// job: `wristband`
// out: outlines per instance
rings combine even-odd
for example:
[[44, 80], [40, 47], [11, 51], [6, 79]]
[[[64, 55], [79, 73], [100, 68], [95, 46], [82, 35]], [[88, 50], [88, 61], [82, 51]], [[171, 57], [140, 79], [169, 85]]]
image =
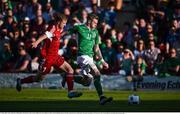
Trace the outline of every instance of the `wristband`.
[[105, 62], [103, 58], [99, 61], [104, 62]]
[[45, 33], [48, 38], [52, 38], [53, 36], [53, 34], [51, 32], [47, 31]]

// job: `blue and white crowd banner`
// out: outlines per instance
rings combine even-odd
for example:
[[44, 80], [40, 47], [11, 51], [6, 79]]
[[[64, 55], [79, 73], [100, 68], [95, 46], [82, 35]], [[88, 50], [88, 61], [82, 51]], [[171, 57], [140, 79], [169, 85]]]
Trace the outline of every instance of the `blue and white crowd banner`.
[[[140, 85], [138, 86], [140, 90], [180, 90], [180, 77], [176, 76], [167, 77], [163, 78], [159, 78], [154, 76], [144, 76], [144, 80], [138, 84]], [[115, 75], [116, 76], [110, 75], [102, 75], [101, 80], [102, 85], [104, 89], [115, 90], [131, 90], [133, 89], [133, 85], [132, 82], [128, 82], [126, 79], [126, 77]], [[38, 83], [28, 84], [23, 84], [23, 87], [28, 88], [49, 88], [51, 89], [62, 88], [61, 82], [62, 80], [62, 78], [60, 74], [48, 74], [45, 79], [42, 82]], [[0, 88], [14, 88], [16, 85], [16, 79], [19, 78], [17, 77], [22, 78], [26, 77], [33, 74], [19, 73], [0, 73]], [[85, 89], [83, 88], [90, 89], [94, 89], [94, 86], [92, 82], [89, 87], [85, 87], [80, 84], [75, 83], [75, 88]]]

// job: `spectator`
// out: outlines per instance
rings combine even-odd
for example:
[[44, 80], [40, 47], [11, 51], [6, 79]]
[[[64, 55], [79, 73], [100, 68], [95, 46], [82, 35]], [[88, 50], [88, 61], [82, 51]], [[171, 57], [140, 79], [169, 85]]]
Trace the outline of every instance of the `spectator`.
[[102, 49], [102, 53], [104, 60], [108, 63], [109, 67], [108, 72], [109, 70], [109, 74], [110, 73], [114, 70], [116, 57], [116, 53], [113, 47], [112, 48], [112, 43], [111, 39], [106, 39], [105, 46], [106, 44], [106, 47]]
[[56, 12], [53, 8], [50, 2], [47, 2], [46, 5], [45, 10], [42, 15], [43, 15], [44, 20], [45, 18], [46, 23], [50, 22], [53, 18], [53, 14]]
[[16, 45], [20, 42], [21, 38], [20, 35], [20, 31], [17, 29], [15, 29], [12, 33], [11, 39], [10, 40], [10, 44], [12, 48], [12, 52], [15, 58], [15, 60], [18, 56], [18, 45]]
[[147, 45], [149, 41], [154, 40], [156, 44], [157, 40], [157, 36], [156, 38], [153, 33], [148, 33], [147, 36], [148, 34], [146, 43]]
[[124, 37], [122, 32], [118, 32], [116, 38], [116, 42], [113, 43], [113, 46], [116, 51], [118, 51], [117, 48], [118, 50], [118, 45], [121, 44], [124, 46], [123, 37]]
[[103, 41], [103, 39], [104, 39], [106, 34], [108, 33], [106, 32], [112, 28], [104, 21], [101, 23], [100, 24], [98, 30], [100, 35]]
[[[81, 14], [76, 14], [73, 19], [76, 23], [83, 24], [85, 24], [87, 22], [88, 12], [84, 9], [79, 12]], [[76, 15], [77, 15], [77, 16], [76, 17]], [[78, 17], [78, 15], [79, 15], [79, 16]]]
[[32, 26], [31, 30], [34, 31], [38, 31], [38, 35], [41, 35], [45, 30], [45, 26], [46, 24], [42, 16], [43, 15], [40, 15], [36, 17], [32, 24]]
[[7, 16], [7, 19], [6, 17], [2, 26], [2, 28], [3, 28], [7, 29], [8, 33], [10, 31], [13, 31], [13, 26], [12, 25], [14, 21], [14, 18], [11, 16]]
[[23, 42], [19, 42], [18, 47], [19, 58], [17, 60], [15, 64], [13, 70], [12, 68], [12, 72], [31, 72], [31, 59], [30, 55], [26, 52], [24, 43]]
[[37, 71], [38, 70], [39, 62], [40, 51], [40, 47], [39, 46], [36, 48], [32, 48], [31, 44], [35, 42], [36, 40], [36, 38], [32, 36], [30, 40], [26, 41], [25, 47], [26, 47], [27, 52], [30, 56], [32, 60], [31, 61], [31, 67], [33, 72]]
[[120, 69], [119, 73], [121, 74], [123, 70], [123, 74], [126, 76], [132, 76], [133, 74], [133, 66], [134, 56], [132, 52], [128, 49], [125, 49], [124, 52], [124, 56], [121, 64], [120, 65]]
[[157, 42], [157, 37], [154, 32], [153, 26], [151, 24], [147, 23], [146, 27], [147, 31], [147, 34], [146, 38], [148, 39], [145, 40], [145, 44], [149, 44], [147, 43], [151, 40], [155, 40], [153, 41]]
[[30, 25], [28, 24], [24, 24], [21, 31], [21, 34], [23, 41], [27, 41], [25, 40], [30, 39], [30, 33], [31, 33], [30, 29]]
[[104, 19], [107, 24], [111, 27], [114, 27], [115, 25], [117, 13], [115, 10], [115, 7], [114, 2], [109, 2], [108, 7], [108, 9], [104, 11]]
[[176, 55], [176, 51], [175, 48], [171, 48], [170, 50], [169, 57], [167, 60], [166, 59], [163, 65], [164, 67], [164, 72], [169, 74], [170, 75], [176, 76], [177, 75], [178, 76], [180, 72], [180, 61], [177, 57]]
[[173, 19], [178, 19], [176, 20], [180, 21], [180, 3], [176, 3], [178, 4], [174, 4], [174, 11], [172, 17], [173, 15]]
[[173, 48], [177, 49], [176, 50], [177, 59], [178, 57], [180, 60], [180, 36], [176, 41], [175, 43], [174, 41]]
[[118, 44], [117, 48], [116, 61], [117, 61], [115, 65], [116, 65], [115, 68], [116, 66], [115, 70], [118, 71], [118, 68], [119, 70], [124, 56], [124, 51], [123, 53], [124, 49], [124, 46], [122, 44]]
[[15, 8], [14, 9], [14, 15], [17, 19], [17, 23], [18, 22], [22, 21], [25, 17], [25, 13], [23, 7], [23, 3], [22, 2], [18, 2]]
[[155, 47], [155, 42], [153, 41], [149, 41], [149, 45], [147, 46], [149, 46], [145, 51], [145, 60], [147, 64], [147, 73], [150, 74], [154, 74], [154, 65], [159, 53], [160, 53], [160, 50], [159, 49]]
[[0, 16], [1, 18], [7, 15], [7, 11], [8, 9], [12, 9], [12, 5], [10, 0], [1, 0], [0, 3], [1, 6], [0, 11]]
[[[133, 71], [134, 75], [132, 75], [133, 86], [133, 90], [136, 91], [139, 86], [140, 82], [143, 81], [143, 75], [145, 74], [146, 68], [146, 64], [143, 58], [139, 56], [140, 57], [137, 57], [135, 64], [133, 66]], [[128, 79], [132, 78], [130, 77], [126, 78]]]
[[70, 17], [71, 14], [70, 7], [65, 7], [63, 11], [64, 14], [68, 17]]
[[155, 63], [154, 70], [154, 75], [157, 76], [161, 75], [164, 71], [163, 70], [165, 58], [164, 54], [161, 52], [160, 55], [159, 53]]
[[141, 36], [139, 34], [139, 30], [138, 26], [134, 25], [132, 28], [132, 32], [133, 42], [133, 49], [134, 47], [137, 48], [137, 43], [141, 38]]
[[177, 22], [177, 20], [173, 20], [168, 34], [166, 40], [166, 42], [169, 48], [170, 47], [171, 48], [172, 46], [173, 48], [175, 43], [176, 43], [180, 36], [179, 28]]
[[73, 22], [72, 16], [70, 10], [71, 10], [70, 7], [65, 7], [63, 11], [63, 12], [68, 19], [66, 26], [64, 28], [65, 31], [69, 30], [72, 26], [72, 22]]
[[123, 38], [124, 36], [122, 32], [118, 32], [117, 35], [117, 41], [118, 43], [122, 43], [123, 42]]
[[145, 74], [146, 70], [146, 64], [144, 60], [141, 56], [138, 56], [136, 59], [136, 61], [133, 67], [134, 72], [134, 76], [135, 75], [143, 76]]
[[103, 20], [102, 8], [98, 7], [97, 4], [93, 4], [92, 7], [92, 13], [97, 15], [99, 18], [99, 19], [100, 24]]
[[111, 33], [110, 37], [113, 44], [116, 42], [117, 42], [117, 38], [116, 34], [117, 34], [115, 29], [111, 29], [110, 33], [111, 31], [110, 35]]
[[134, 55], [136, 60], [138, 56], [139, 57], [145, 58], [145, 45], [143, 40], [139, 40], [137, 44], [137, 47], [134, 51]]
[[86, 10], [82, 10], [80, 18], [80, 22], [84, 24], [87, 22], [88, 12]]
[[141, 36], [144, 41], [145, 41], [146, 35], [146, 23], [145, 19], [141, 18], [139, 21], [139, 35]]
[[4, 47], [3, 51], [0, 55], [0, 71], [5, 72], [9, 70], [11, 69], [9, 68], [11, 68], [13, 64], [12, 59], [13, 61], [13, 54], [9, 43], [4, 43]]
[[166, 22], [166, 16], [164, 11], [163, 10], [159, 8], [157, 11], [154, 7], [155, 6], [150, 5], [148, 6], [147, 7], [147, 11], [146, 15], [147, 13], [146, 18], [147, 22], [151, 24], [153, 28], [153, 33], [158, 36], [157, 42], [160, 43], [163, 41], [164, 33], [161, 31], [166, 31], [166, 26], [164, 25], [168, 24]]
[[41, 4], [37, 2], [39, 1], [37, 0], [30, 0], [29, 4], [28, 2], [27, 5], [24, 6], [25, 11], [26, 15], [26, 16], [30, 18], [30, 20], [35, 17], [35, 15], [37, 11], [37, 10], [41, 10], [42, 8]]
[[125, 22], [124, 25], [124, 31], [125, 29], [124, 34], [123, 40], [127, 48], [128, 48], [132, 49], [133, 47], [134, 42], [133, 35], [130, 23], [129, 22]]

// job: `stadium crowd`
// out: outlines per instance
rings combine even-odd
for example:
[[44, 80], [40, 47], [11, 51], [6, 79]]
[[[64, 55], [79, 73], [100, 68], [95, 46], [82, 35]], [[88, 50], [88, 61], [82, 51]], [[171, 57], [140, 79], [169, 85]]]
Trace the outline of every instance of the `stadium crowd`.
[[[97, 4], [97, 0], [61, 0], [61, 6], [55, 8], [54, 5], [56, 5], [53, 0], [20, 0], [16, 1], [12, 0], [1, 0], [0, 3], [0, 72], [37, 72], [40, 58], [40, 51], [42, 44], [36, 48], [32, 48], [31, 44], [36, 41], [39, 36], [44, 33], [49, 24], [53, 19], [54, 12], [60, 12], [65, 14], [69, 19], [65, 29], [66, 30], [70, 29], [74, 23], [85, 24], [87, 20], [88, 14], [93, 13], [99, 16], [99, 21], [98, 28], [101, 41], [100, 48], [105, 61], [110, 65], [109, 69], [102, 69], [101, 61], [94, 55], [95, 62], [103, 74], [139, 75], [141, 76], [146, 75], [169, 76], [180, 76], [180, 0], [126, 0], [128, 3], [136, 6], [136, 17], [133, 22], [124, 22], [123, 28], [117, 28], [116, 25], [121, 20], [117, 20], [117, 16], [124, 9], [117, 10], [115, 6], [116, 4], [116, 0], [109, 0], [106, 7], [99, 7]], [[61, 46], [58, 53], [63, 56], [70, 64], [74, 69], [77, 74], [80, 70], [76, 60], [77, 54], [77, 43], [76, 41], [78, 36], [76, 34], [68, 35], [63, 36], [61, 39]], [[55, 72], [52, 68], [52, 72]]]

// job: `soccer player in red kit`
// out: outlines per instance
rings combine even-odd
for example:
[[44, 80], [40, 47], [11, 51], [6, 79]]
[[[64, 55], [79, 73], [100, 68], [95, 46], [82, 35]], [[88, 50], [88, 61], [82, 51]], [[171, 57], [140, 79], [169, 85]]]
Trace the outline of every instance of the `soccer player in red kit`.
[[68, 96], [69, 98], [78, 97], [82, 95], [82, 93], [73, 90], [73, 86], [74, 82], [73, 81], [74, 77], [73, 72], [74, 74], [74, 71], [70, 65], [64, 60], [64, 58], [59, 55], [58, 54], [58, 50], [59, 50], [61, 34], [65, 25], [66, 25], [67, 21], [67, 19], [65, 15], [59, 13], [55, 13], [54, 16], [54, 23], [53, 23], [50, 25], [45, 33], [46, 34], [41, 35], [37, 41], [33, 43], [32, 42], [32, 47], [35, 48], [39, 45], [38, 44], [44, 40], [44, 43], [42, 48], [41, 51], [42, 64], [40, 64], [39, 69], [39, 71], [37, 75], [33, 76], [32, 75], [27, 77], [23, 79], [18, 78], [16, 87], [17, 91], [21, 91], [22, 87], [21, 86], [22, 84], [27, 83], [39, 82], [44, 79], [45, 75], [49, 73], [50, 73], [52, 65], [55, 69], [60, 70], [60, 69], [64, 70], [67, 74], [66, 73], [66, 78], [68, 89]]

